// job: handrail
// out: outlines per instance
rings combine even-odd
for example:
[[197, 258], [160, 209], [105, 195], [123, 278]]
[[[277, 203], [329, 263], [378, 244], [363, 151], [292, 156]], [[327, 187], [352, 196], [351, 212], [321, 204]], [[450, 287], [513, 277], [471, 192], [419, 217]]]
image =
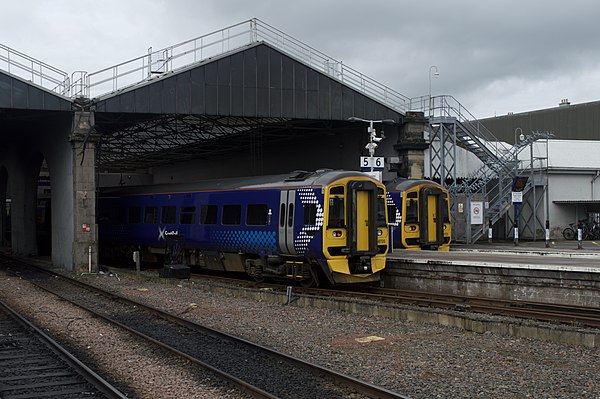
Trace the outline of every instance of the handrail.
[[259, 42], [265, 42], [280, 50], [291, 57], [351, 87], [361, 93], [401, 113], [408, 111], [410, 102], [409, 98], [353, 69], [292, 37], [257, 19], [251, 19], [154, 52], [151, 47], [147, 54], [123, 62], [85, 75], [85, 94], [88, 98], [104, 96], [111, 93], [201, 62]]
[[70, 83], [68, 73], [31, 57], [7, 46], [0, 44], [0, 69], [38, 85], [63, 96], [69, 97]]

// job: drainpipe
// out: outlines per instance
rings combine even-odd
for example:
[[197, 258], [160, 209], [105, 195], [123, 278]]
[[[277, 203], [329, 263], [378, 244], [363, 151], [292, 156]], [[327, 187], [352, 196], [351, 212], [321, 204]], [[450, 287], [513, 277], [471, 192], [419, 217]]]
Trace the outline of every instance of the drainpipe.
[[600, 170], [597, 170], [596, 173], [596, 175], [592, 178], [591, 183], [591, 200], [594, 200], [594, 184], [596, 180], [600, 177]]

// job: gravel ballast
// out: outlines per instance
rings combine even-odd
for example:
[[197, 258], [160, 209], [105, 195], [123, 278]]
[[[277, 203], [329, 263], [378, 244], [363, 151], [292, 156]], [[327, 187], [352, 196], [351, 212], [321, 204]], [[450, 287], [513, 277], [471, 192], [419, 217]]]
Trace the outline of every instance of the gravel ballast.
[[[198, 281], [194, 284], [141, 279], [123, 274], [81, 275], [85, 281], [138, 301], [182, 316], [193, 321], [321, 365], [415, 398], [600, 398], [600, 350], [490, 334], [477, 334], [438, 325], [397, 320], [252, 300], [217, 293]], [[140, 398], [235, 398], [244, 396], [208, 373], [192, 372], [188, 363], [168, 357], [164, 353], [140, 344], [138, 340], [86, 315], [83, 311], [45, 294], [19, 278], [0, 273], [0, 295], [2, 300], [29, 312], [30, 318], [54, 335], [66, 340], [99, 365], [101, 374], [128, 387], [130, 396]]]

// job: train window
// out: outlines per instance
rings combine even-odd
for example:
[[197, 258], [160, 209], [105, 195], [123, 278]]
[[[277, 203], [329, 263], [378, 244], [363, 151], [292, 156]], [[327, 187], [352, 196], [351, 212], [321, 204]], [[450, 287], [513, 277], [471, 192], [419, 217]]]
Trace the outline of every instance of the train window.
[[330, 189], [330, 194], [333, 195], [343, 195], [344, 193], [344, 187], [342, 186], [335, 186]]
[[415, 199], [408, 199], [406, 203], [406, 208], [405, 223], [418, 223], [418, 201]]
[[382, 188], [378, 187], [377, 190], [377, 194], [383, 196], [384, 194], [384, 190]]
[[124, 207], [120, 206], [117, 210], [116, 220], [115, 223], [118, 224], [125, 224], [127, 220], [126, 217], [126, 211]]
[[344, 198], [333, 197], [329, 199], [329, 203], [328, 228], [345, 228], [344, 207]]
[[281, 204], [280, 211], [280, 227], [284, 227], [285, 225], [285, 204]]
[[241, 224], [241, 205], [227, 204], [229, 205], [223, 205], [222, 218], [222, 225], [237, 225]]
[[388, 223], [395, 223], [396, 221], [396, 213], [397, 207], [394, 205], [389, 205], [387, 206], [388, 216]]
[[127, 222], [130, 224], [139, 224], [141, 221], [141, 216], [140, 218], [141, 212], [141, 208], [138, 206], [130, 206], [128, 209], [128, 217]]
[[174, 206], [163, 206], [161, 212], [161, 223], [164, 224], [175, 224], [176, 222], [176, 207]]
[[196, 222], [196, 208], [193, 206], [183, 206], [181, 207], [180, 208], [180, 224], [195, 224]]
[[149, 206], [144, 208], [144, 223], [147, 224], [157, 224], [158, 222], [158, 208], [153, 206]]
[[442, 207], [442, 219], [444, 223], [450, 223], [450, 217], [448, 209], [448, 203], [447, 198], [443, 198]]
[[266, 204], [248, 204], [246, 211], [246, 225], [252, 226], [257, 225], [263, 226], [267, 225], [267, 216], [268, 210]]
[[312, 226], [316, 225], [317, 221], [317, 204], [312, 203], [308, 203], [303, 205], [304, 209], [304, 225], [307, 226]]
[[288, 209], [288, 227], [292, 227], [293, 226], [294, 216], [294, 204], [291, 204], [290, 202]]
[[377, 226], [379, 227], [383, 227], [387, 226], [386, 213], [386, 208], [385, 199], [382, 197], [378, 197], [377, 200]]
[[217, 224], [217, 206], [215, 205], [202, 205], [200, 208], [200, 224]]

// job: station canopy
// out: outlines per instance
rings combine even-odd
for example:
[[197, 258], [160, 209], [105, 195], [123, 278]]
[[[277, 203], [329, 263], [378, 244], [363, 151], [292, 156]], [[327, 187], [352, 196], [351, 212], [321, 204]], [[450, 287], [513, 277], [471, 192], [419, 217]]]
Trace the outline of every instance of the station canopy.
[[[95, 112], [94, 129], [99, 138], [97, 165], [101, 172], [133, 170], [194, 159], [216, 159], [224, 154], [269, 143], [284, 143], [325, 134], [334, 134], [356, 128], [347, 118], [354, 117], [370, 120], [393, 119], [400, 123], [410, 103], [409, 99], [258, 20], [254, 19], [217, 32], [194, 39], [82, 77], [85, 94], [75, 102]], [[92, 92], [106, 93], [94, 97]], [[210, 52], [216, 42], [218, 49]]]

